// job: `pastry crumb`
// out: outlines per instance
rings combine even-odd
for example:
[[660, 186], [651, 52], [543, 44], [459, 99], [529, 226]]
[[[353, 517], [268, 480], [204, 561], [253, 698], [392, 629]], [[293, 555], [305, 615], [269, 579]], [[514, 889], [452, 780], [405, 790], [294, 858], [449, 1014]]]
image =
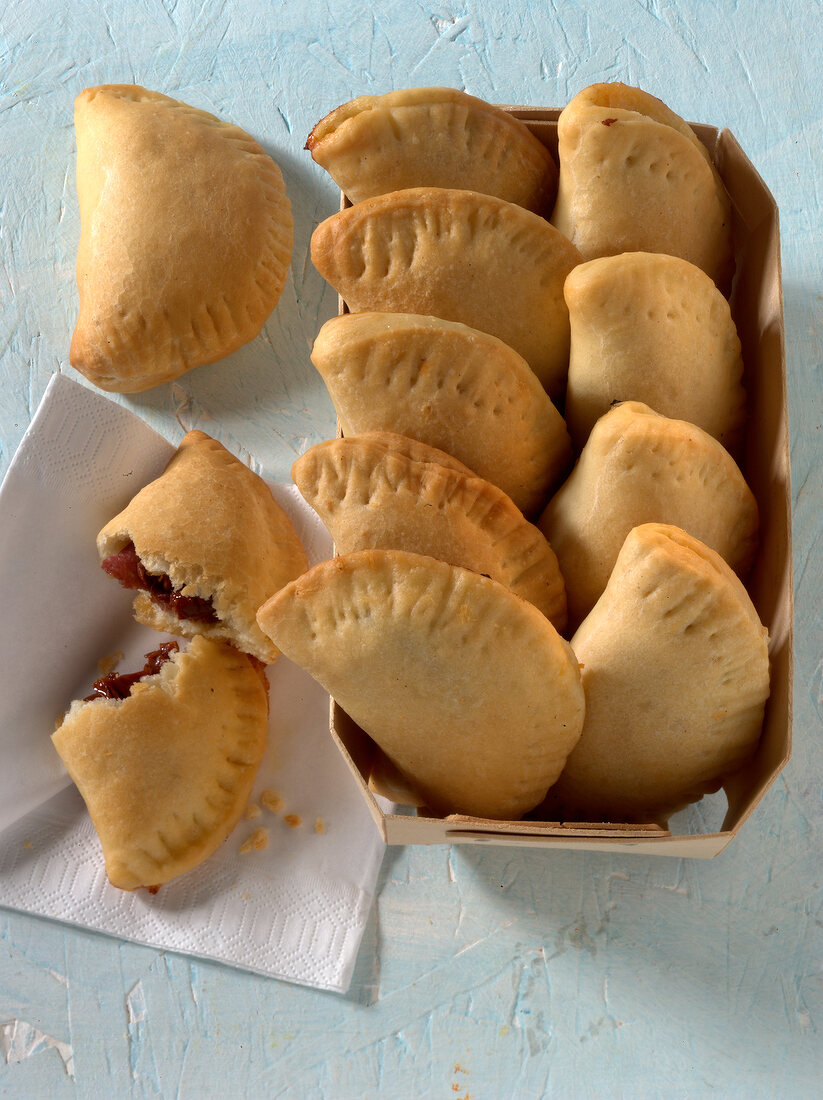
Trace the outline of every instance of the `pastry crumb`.
[[261, 816], [261, 811], [260, 806], [255, 803], [249, 803], [245, 811], [245, 818], [248, 820], [252, 820]]
[[300, 815], [292, 813], [284, 816], [284, 821], [288, 824], [290, 828], [299, 828], [303, 823]]
[[320, 834], [324, 834], [326, 831], [326, 826], [324, 821], [322, 817], [317, 817], [314, 824], [314, 829], [315, 833]]
[[278, 813], [283, 809], [284, 803], [282, 796], [276, 792], [268, 789], [261, 792], [260, 800], [263, 806], [272, 813]]
[[268, 830], [262, 827], [260, 827], [250, 834], [240, 847], [240, 854], [247, 854], [252, 851], [263, 850], [268, 847], [269, 837]]
[[123, 652], [118, 650], [111, 654], [103, 657], [98, 660], [97, 665], [98, 670], [101, 677], [107, 675], [115, 669], [124, 656]]

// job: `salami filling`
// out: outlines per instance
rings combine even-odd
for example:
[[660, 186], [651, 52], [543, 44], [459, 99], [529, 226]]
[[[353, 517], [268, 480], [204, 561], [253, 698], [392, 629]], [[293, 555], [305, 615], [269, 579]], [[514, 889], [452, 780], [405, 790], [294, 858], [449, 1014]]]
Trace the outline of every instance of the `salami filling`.
[[146, 662], [144, 668], [140, 671], [132, 673], [123, 673], [111, 672], [93, 682], [91, 693], [82, 701], [92, 701], [99, 698], [118, 699], [123, 699], [127, 698], [134, 684], [145, 677], [157, 674], [165, 663], [178, 649], [178, 642], [170, 641], [160, 645], [158, 649], [146, 654]]
[[176, 590], [167, 574], [152, 574], [148, 572], [137, 554], [133, 543], [129, 543], [123, 550], [103, 560], [102, 567], [106, 573], [119, 581], [126, 588], [147, 591], [153, 601], [170, 610], [179, 618], [209, 623], [217, 622], [217, 616], [210, 599], [196, 596], [187, 596]]

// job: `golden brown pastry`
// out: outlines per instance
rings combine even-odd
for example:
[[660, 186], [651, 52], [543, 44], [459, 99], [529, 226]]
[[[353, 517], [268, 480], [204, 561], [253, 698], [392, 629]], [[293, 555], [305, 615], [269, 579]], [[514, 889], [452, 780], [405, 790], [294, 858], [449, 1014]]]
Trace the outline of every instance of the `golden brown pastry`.
[[77, 184], [81, 223], [77, 270], [80, 309], [70, 348], [70, 363], [104, 391], [137, 392], [175, 378], [194, 367], [221, 359], [255, 337], [276, 305], [287, 277], [292, 247], [292, 216], [279, 167], [246, 132], [205, 112], [137, 85], [110, 85], [86, 89], [76, 100]]
[[190, 637], [197, 634], [226, 640], [269, 664], [279, 655], [256, 623], [256, 610], [272, 594], [307, 568], [306, 554], [292, 525], [263, 480], [214, 440], [198, 430], [187, 433], [163, 474], [144, 488], [98, 533], [97, 546], [102, 568], [128, 588], [139, 589], [133, 608], [138, 621], [162, 631]]
[[586, 716], [583, 733], [550, 797], [560, 805], [567, 820], [626, 822], [661, 821], [717, 787], [749, 759], [759, 740], [769, 683], [768, 636], [741, 582], [719, 555], [677, 527], [645, 523], [628, 535], [603, 595], [570, 641], [581, 667], [586, 699]]
[[[373, 453], [382, 455], [389, 454], [399, 455], [413, 463], [433, 463], [468, 477], [476, 476], [472, 470], [452, 455], [445, 451], [418, 440], [395, 432], [381, 430], [361, 434], [361, 438], [366, 438]], [[326, 444], [320, 444], [321, 449]], [[332, 443], [337, 441], [327, 441]]]
[[715, 550], [744, 578], [757, 551], [758, 503], [733, 459], [716, 440], [693, 424], [664, 417], [638, 402], [627, 402], [613, 408], [597, 422], [570, 477], [552, 499], [537, 523], [557, 554], [566, 583], [570, 626], [573, 630], [589, 612], [605, 588], [623, 542], [632, 528], [651, 521], [680, 526]]
[[97, 682], [95, 696], [74, 702], [51, 739], [85, 802], [100, 841], [110, 883], [124, 890], [158, 886], [193, 869], [214, 853], [236, 825], [245, 808], [265, 748], [268, 720], [268, 695], [262, 668], [254, 659], [226, 644], [197, 636], [184, 651], [149, 654], [144, 675], [124, 677], [134, 683], [117, 684], [117, 677]]
[[403, 453], [403, 437], [377, 432], [328, 441], [312, 447], [292, 465], [292, 478], [302, 494], [327, 526], [339, 555], [365, 549], [399, 549], [430, 556], [490, 576], [539, 608], [560, 632], [566, 626], [566, 602], [564, 584], [554, 552], [540, 531], [528, 522], [505, 493], [479, 477], [442, 466], [434, 448], [426, 459], [424, 445], [416, 444], [423, 454], [414, 460]]
[[503, 490], [528, 515], [542, 506], [571, 465], [571, 444], [564, 421], [524, 358], [498, 338], [459, 323], [422, 315], [367, 312], [337, 316], [322, 325], [310, 356], [331, 394], [344, 435], [385, 430], [412, 437], [454, 455], [477, 474]]
[[435, 810], [504, 819], [519, 817], [538, 803], [557, 776], [582, 727], [584, 703], [578, 666], [572, 651], [541, 612], [496, 581], [428, 557], [394, 550], [366, 550], [332, 559], [315, 567], [263, 605], [257, 619], [278, 647], [324, 686], [354, 720], [370, 735]]
[[361, 96], [336, 108], [313, 128], [306, 145], [314, 160], [323, 167], [352, 202], [411, 187], [428, 186], [466, 189], [496, 196], [540, 213], [551, 208], [556, 191], [557, 167], [547, 148], [529, 130], [523, 122], [504, 110], [458, 90], [440, 87], [396, 90], [379, 96]]
[[640, 400], [663, 415], [693, 422], [723, 443], [732, 453], [738, 449], [745, 417], [745, 394], [742, 383], [743, 367], [740, 342], [727, 301], [704, 272], [688, 262], [666, 255], [634, 252], [582, 263], [567, 277], [564, 293], [570, 316], [571, 346], [565, 409], [569, 430], [579, 450], [595, 422], [615, 401]]
[[568, 313], [563, 296], [563, 282], [581, 256], [566, 238], [541, 217], [514, 204], [471, 191], [418, 186], [361, 202], [321, 222], [311, 238], [311, 257], [317, 270], [341, 295], [352, 312], [375, 311], [428, 315], [459, 322], [498, 337], [524, 357], [550, 395], [563, 394], [568, 366], [569, 338]]
[[702, 268], [726, 293], [733, 268], [730, 200], [709, 154], [690, 126], [658, 99], [634, 87], [619, 83], [600, 83], [583, 89], [567, 105], [558, 119], [559, 185], [552, 223], [576, 245], [585, 260], [632, 251], [665, 253], [678, 256]]

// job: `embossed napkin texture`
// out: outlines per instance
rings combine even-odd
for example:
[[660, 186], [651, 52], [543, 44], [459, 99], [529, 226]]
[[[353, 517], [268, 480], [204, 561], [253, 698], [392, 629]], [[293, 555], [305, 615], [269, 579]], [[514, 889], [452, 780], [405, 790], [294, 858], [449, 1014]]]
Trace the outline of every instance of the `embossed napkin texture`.
[[[96, 930], [139, 943], [207, 958], [292, 982], [341, 992], [347, 989], [371, 905], [384, 846], [366, 806], [328, 733], [328, 697], [313, 680], [283, 657], [270, 669], [271, 709], [269, 742], [252, 797], [260, 816], [243, 821], [209, 861], [152, 895], [144, 890], [124, 892], [109, 886], [98, 841], [83, 803], [51, 744], [50, 733], [70, 701], [87, 694], [102, 658], [122, 651], [122, 669], [142, 668], [142, 656], [164, 638], [133, 621], [130, 595], [98, 568], [95, 534], [142, 486], [160, 474], [175, 448], [127, 409], [60, 375], [54, 377], [0, 487], [0, 604], [4, 609], [4, 646], [0, 661], [0, 904]], [[273, 492], [294, 523], [312, 565], [330, 555], [332, 546], [325, 530], [294, 488], [272, 485]], [[241, 847], [256, 829], [263, 829], [268, 846], [241, 854]]]

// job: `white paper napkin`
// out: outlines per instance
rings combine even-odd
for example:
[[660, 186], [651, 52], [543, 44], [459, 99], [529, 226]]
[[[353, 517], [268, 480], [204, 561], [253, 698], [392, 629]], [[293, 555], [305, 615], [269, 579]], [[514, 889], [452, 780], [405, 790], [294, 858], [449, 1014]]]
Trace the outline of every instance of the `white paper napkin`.
[[[130, 411], [59, 374], [53, 378], [0, 488], [0, 606], [4, 611], [0, 679], [0, 904], [144, 943], [212, 959], [301, 984], [339, 991], [347, 989], [371, 905], [384, 845], [357, 788], [328, 733], [328, 695], [309, 677], [283, 657], [270, 669], [271, 707], [269, 743], [251, 800], [258, 805], [263, 791], [276, 792], [284, 803], [278, 813], [263, 807], [255, 820], [244, 820], [217, 853], [197, 870], [151, 893], [119, 891], [108, 884], [97, 838], [79, 794], [69, 780], [49, 737], [69, 701], [87, 694], [101, 658], [122, 651], [122, 670], [142, 668], [142, 654], [156, 647], [162, 636], [133, 622], [132, 596], [99, 570], [95, 534], [144, 484], [159, 474], [175, 449]], [[302, 538], [311, 565], [329, 556], [332, 548], [326, 531], [293, 487], [271, 486]], [[269, 847], [240, 855], [240, 846], [257, 827], [267, 830]]]

